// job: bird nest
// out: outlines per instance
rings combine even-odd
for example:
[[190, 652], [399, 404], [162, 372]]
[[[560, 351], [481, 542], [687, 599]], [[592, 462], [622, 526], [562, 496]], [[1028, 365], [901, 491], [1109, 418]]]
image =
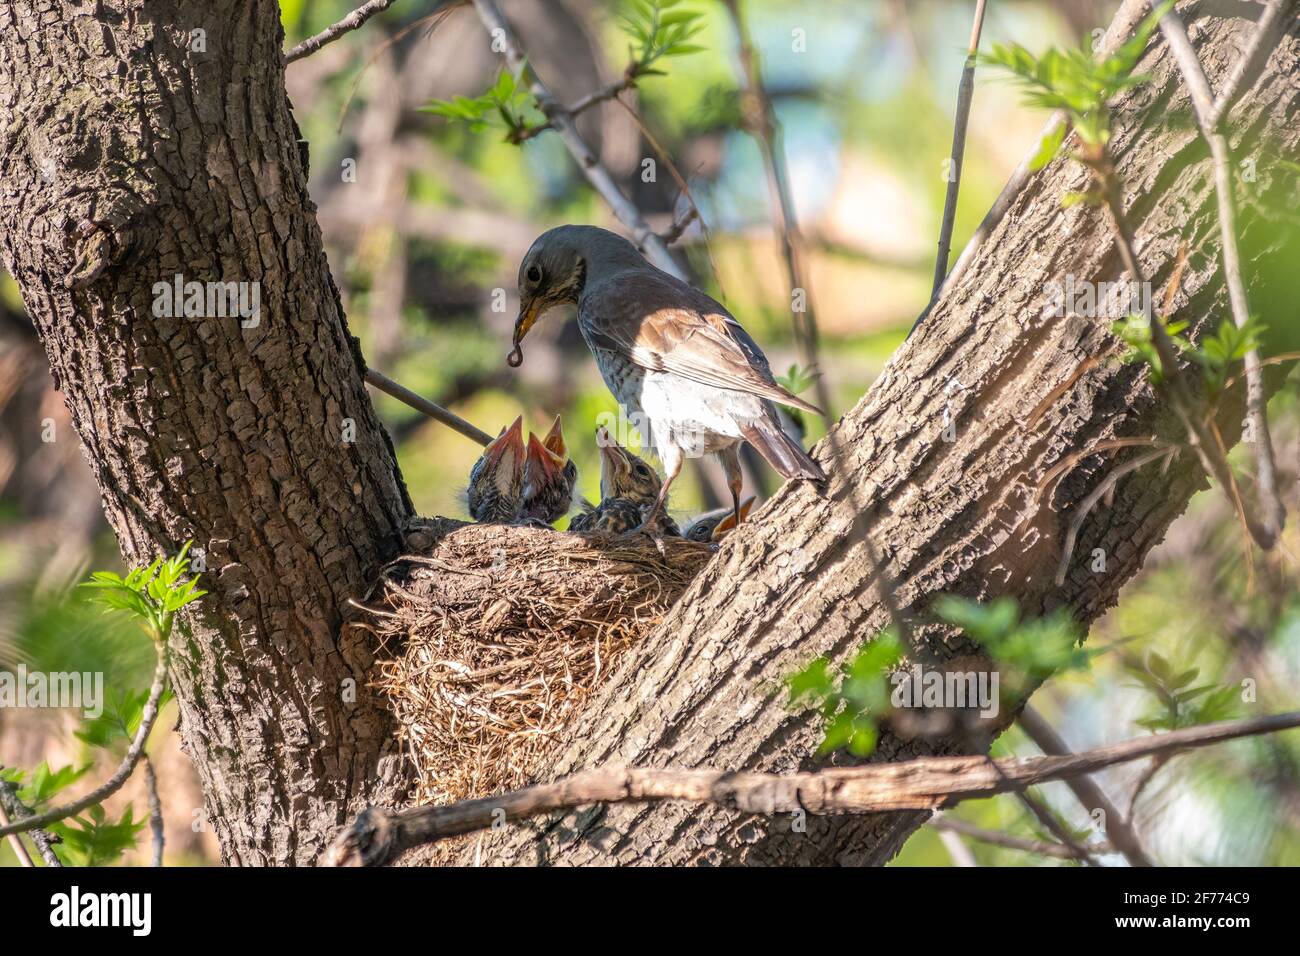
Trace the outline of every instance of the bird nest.
[[614, 673], [628, 649], [655, 627], [712, 555], [709, 545], [667, 538], [663, 555], [648, 537], [567, 534], [544, 529], [464, 524], [445, 521], [432, 522], [407, 534], [408, 554], [387, 566], [368, 603], [371, 627], [386, 644], [376, 684], [388, 698], [400, 726], [400, 738], [414, 770], [413, 803], [442, 803], [528, 785], [586, 699]]

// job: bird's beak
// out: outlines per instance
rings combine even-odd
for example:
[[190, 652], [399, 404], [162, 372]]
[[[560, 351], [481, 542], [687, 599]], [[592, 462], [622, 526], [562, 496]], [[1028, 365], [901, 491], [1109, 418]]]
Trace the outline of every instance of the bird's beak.
[[509, 470], [515, 470], [524, 459], [524, 452], [522, 436], [522, 416], [518, 416], [514, 423], [486, 448], [484, 455], [487, 464], [495, 470], [504, 466]]
[[527, 460], [530, 469], [539, 468], [542, 475], [549, 479], [553, 478], [564, 469], [564, 459], [559, 457], [546, 447], [534, 434], [530, 434], [527, 453]]
[[563, 436], [561, 424], [561, 417], [557, 415], [551, 428], [542, 442], [545, 448], [557, 456], [562, 460], [567, 459], [567, 448]]
[[[711, 535], [712, 541], [718, 542], [728, 533], [737, 527], [736, 515], [729, 514], [718, 522]], [[752, 496], [740, 504], [740, 520], [745, 521], [756, 499]]]
[[517, 351], [525, 336], [541, 315], [541, 303], [531, 297], [526, 299], [521, 299], [520, 311], [515, 324], [512, 343]]
[[599, 452], [601, 456], [602, 482], [602, 489], [607, 477], [626, 472], [628, 468], [628, 463], [623, 449], [612, 437], [602, 425], [597, 431], [597, 443]]

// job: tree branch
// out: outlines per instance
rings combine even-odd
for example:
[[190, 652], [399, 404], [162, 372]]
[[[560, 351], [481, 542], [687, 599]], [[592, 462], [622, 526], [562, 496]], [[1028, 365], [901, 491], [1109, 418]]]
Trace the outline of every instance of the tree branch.
[[685, 282], [686, 277], [671, 255], [667, 247], [646, 221], [637, 207], [623, 194], [611, 174], [580, 135], [575, 125], [573, 111], [560, 104], [532, 67], [528, 65], [518, 40], [494, 0], [472, 0], [484, 28], [505, 47], [503, 52], [510, 69], [520, 74], [526, 67], [531, 75], [530, 88], [541, 112], [547, 117], [550, 128], [557, 132], [590, 184], [609, 206], [615, 215], [630, 232], [633, 240], [653, 264]]
[[[958, 834], [980, 842], [1005, 848], [1019, 850], [1053, 858], [1076, 859], [1076, 852], [1070, 847], [1063, 845], [983, 828], [959, 819], [937, 814], [927, 824], [931, 829]], [[1104, 854], [1116, 852], [1115, 847], [1108, 843], [1088, 844], [1087, 848], [1091, 853]]]
[[402, 385], [371, 368], [365, 370], [365, 382], [414, 409], [436, 420], [485, 447], [493, 441], [492, 436], [440, 405], [426, 399]]
[[0, 827], [0, 837], [45, 827], [81, 812], [111, 796], [129, 779], [144, 750], [145, 744], [159, 714], [159, 704], [167, 682], [168, 650], [163, 640], [156, 640], [158, 656], [152, 683], [136, 734], [117, 769], [106, 782], [85, 796], [71, 803], [56, 807], [34, 816], [29, 816]]
[[318, 34], [303, 41], [283, 55], [286, 65], [311, 54], [348, 32], [358, 29], [374, 16], [389, 8], [396, 0], [370, 0], [339, 21]]
[[[29, 830], [29, 835], [46, 865], [52, 867], [62, 867], [63, 865], [53, 849], [53, 844], [60, 841], [60, 838], [42, 829]], [[7, 781], [0, 780], [0, 808], [19, 820], [32, 815], [32, 811], [19, 800], [15, 786]], [[8, 825], [10, 821], [9, 817], [0, 820], [0, 825]], [[19, 840], [18, 834], [10, 835], [11, 840]]]
[[[951, 287], [962, 278], [990, 235], [995, 231], [1032, 174], [1030, 166], [1036, 151], [1031, 151], [1022, 159], [944, 280], [938, 294], [933, 296], [912, 327], [912, 333], [925, 321], [935, 303], [944, 290]], [[1124, 0], [1104, 38], [1096, 55], [1100, 57], [1108, 56], [1130, 37], [1146, 11], [1147, 0]], [[1048, 121], [1039, 137], [1039, 141], [1055, 132], [1065, 120], [1063, 113], [1057, 112]]]
[[967, 57], [960, 81], [950, 157], [951, 169], [947, 187], [932, 289], [931, 302], [937, 297], [944, 283], [946, 275], [959, 191], [966, 136], [973, 93], [975, 68], [986, 5], [986, 0], [978, 0], [974, 16]]
[[441, 806], [392, 811], [370, 806], [336, 836], [325, 858], [328, 865], [380, 865], [405, 849], [551, 811], [573, 809], [587, 804], [679, 800], [716, 804], [754, 814], [796, 813], [835, 814], [946, 808], [965, 800], [1020, 790], [1049, 781], [1067, 779], [1149, 756], [1300, 727], [1299, 711], [1245, 720], [1222, 722], [1129, 740], [1077, 754], [991, 761], [985, 756], [924, 758], [896, 764], [874, 764], [784, 775], [704, 769], [616, 768], [590, 771], [504, 794]]
[[[1242, 78], [1262, 56], [1265, 60], [1272, 47], [1267, 38], [1273, 33], [1274, 22], [1290, 2], [1275, 1], [1262, 19], [1250, 49], [1237, 66], [1218, 103], [1214, 101], [1206, 75], [1178, 14], [1170, 8], [1161, 19], [1160, 27], [1191, 96], [1201, 133], [1209, 145], [1214, 169], [1225, 276], [1233, 320], [1239, 329], [1244, 328], [1250, 319], [1249, 305], [1242, 277], [1236, 233], [1236, 215], [1228, 144], [1216, 125], [1236, 97]], [[1276, 466], [1266, 409], [1267, 398], [1258, 349], [1251, 349], [1243, 358], [1247, 382], [1246, 411], [1253, 428], [1258, 477], [1258, 496], [1261, 512], [1258, 531], [1251, 529], [1259, 545], [1267, 551], [1275, 544], [1285, 520], [1285, 509], [1278, 491]]]
[[157, 783], [157, 777], [150, 757], [146, 754], [142, 757], [144, 769], [150, 818], [152, 853], [152, 867], [163, 867], [163, 854], [165, 843], [165, 834], [161, 803]]
[[1208, 126], [1217, 129], [1240, 95], [1247, 91], [1254, 82], [1260, 70], [1280, 39], [1285, 14], [1294, 4], [1295, 0], [1271, 0], [1258, 23], [1250, 44], [1226, 82], [1208, 117]]
[[[1098, 784], [1089, 777], [1080, 776], [1066, 780], [1066, 784], [1089, 814], [1094, 810], [1100, 809], [1104, 815], [1106, 832], [1114, 849], [1123, 855], [1132, 867], [1150, 867], [1152, 863], [1145, 853], [1131, 826], [1131, 821], [1123, 817]], [[1069, 756], [1071, 750], [1050, 724], [1033, 707], [1026, 705], [1017, 721], [1021, 728], [1035, 745], [1045, 754], [1055, 756]]]

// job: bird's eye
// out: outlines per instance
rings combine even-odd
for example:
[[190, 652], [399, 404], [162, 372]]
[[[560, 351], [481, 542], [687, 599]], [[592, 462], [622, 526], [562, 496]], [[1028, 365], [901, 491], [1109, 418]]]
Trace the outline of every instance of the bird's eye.
[[528, 268], [526, 275], [527, 280], [532, 283], [536, 283], [540, 281], [542, 273], [541, 272], [540, 267], [535, 264]]

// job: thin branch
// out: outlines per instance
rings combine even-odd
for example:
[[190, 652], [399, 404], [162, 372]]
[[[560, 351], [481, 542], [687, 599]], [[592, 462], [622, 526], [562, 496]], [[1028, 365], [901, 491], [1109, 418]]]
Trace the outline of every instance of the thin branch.
[[708, 226], [699, 209], [686, 178], [679, 171], [669, 155], [635, 109], [621, 97], [616, 97], [614, 101], [625, 110], [642, 135], [650, 145], [658, 158], [666, 167], [700, 223], [701, 230], [713, 277], [720, 291], [725, 295], [722, 278], [713, 253]]
[[1177, 450], [1177, 446], [1166, 448], [1158, 448], [1140, 455], [1113, 469], [1102, 482], [1079, 503], [1068, 527], [1055, 581], [1058, 586], [1064, 584], [1079, 532], [1085, 520], [1097, 503], [1112, 492], [1123, 477], [1153, 461], [1173, 455]]
[[957, 832], [943, 828], [936, 828], [939, 837], [950, 857], [954, 866], [959, 867], [971, 868], [978, 867], [979, 864], [971, 850]]
[[[1233, 320], [1239, 329], [1245, 328], [1250, 318], [1249, 305], [1242, 276], [1235, 221], [1236, 217], [1229, 148], [1225, 136], [1219, 131], [1217, 123], [1237, 95], [1237, 85], [1254, 62], [1267, 57], [1277, 39], [1273, 26], [1289, 3], [1276, 0], [1262, 19], [1253, 42], [1217, 103], [1213, 98], [1203, 67], [1176, 12], [1170, 8], [1161, 19], [1160, 27], [1191, 96], [1201, 134], [1209, 145], [1214, 171], [1225, 276]], [[1251, 532], [1263, 549], [1268, 551], [1276, 542], [1285, 520], [1285, 509], [1278, 490], [1275, 456], [1266, 412], [1267, 394], [1257, 349], [1251, 349], [1243, 358], [1247, 382], [1246, 411], [1253, 430], [1258, 477], [1258, 496], [1261, 512], [1259, 533]]]
[[1078, 754], [997, 760], [994, 768], [986, 756], [935, 757], [890, 764], [871, 764], [784, 775], [704, 769], [618, 768], [590, 771], [504, 794], [438, 806], [392, 811], [370, 806], [336, 836], [325, 857], [328, 865], [379, 865], [405, 849], [511, 821], [592, 804], [676, 800], [713, 804], [744, 812], [763, 814], [805, 812], [816, 814], [868, 813], [895, 810], [931, 810], [1097, 771], [1113, 765], [1161, 754], [1300, 727], [1300, 711], [1244, 720], [1221, 722], [1119, 742]]
[[1157, 755], [1143, 772], [1134, 788], [1130, 799], [1128, 817], [1130, 821], [1136, 818], [1136, 813], [1138, 801], [1160, 770], [1167, 764], [1169, 759], [1169, 755]]
[[35, 828], [42, 828], [77, 814], [101, 802], [121, 788], [129, 778], [143, 753], [145, 744], [159, 714], [159, 705], [167, 682], [168, 650], [163, 640], [154, 639], [157, 649], [157, 662], [150, 691], [141, 715], [140, 724], [134, 737], [117, 769], [106, 782], [85, 796], [71, 803], [56, 807], [34, 816], [30, 816], [0, 827], [0, 836], [31, 831]]
[[587, 180], [631, 234], [632, 239], [652, 263], [662, 270], [684, 281], [686, 277], [671, 255], [667, 247], [646, 221], [637, 207], [624, 195], [611, 174], [579, 134], [571, 110], [561, 105], [535, 71], [527, 63], [518, 40], [494, 0], [473, 0], [473, 4], [486, 30], [501, 43], [504, 55], [511, 70], [521, 75], [526, 67], [531, 77], [530, 88], [540, 110], [547, 118], [550, 128], [557, 132]]
[[1213, 129], [1218, 129], [1221, 123], [1241, 95], [1248, 91], [1279, 41], [1285, 15], [1294, 4], [1294, 0], [1270, 0], [1264, 14], [1260, 17], [1250, 44], [1228, 78], [1208, 117], [1208, 125]]
[[[1033, 853], [1042, 856], [1064, 859], [1075, 859], [1075, 851], [1068, 846], [983, 828], [959, 819], [937, 813], [927, 824], [930, 828], [943, 832], [952, 832], [991, 845]], [[1088, 850], [1097, 854], [1107, 854], [1117, 852], [1109, 842], [1088, 844]]]
[[[576, 117], [591, 107], [600, 103], [618, 99], [622, 92], [635, 88], [638, 76], [633, 63], [627, 69], [621, 79], [582, 97], [562, 110], [572, 117]], [[520, 143], [556, 127], [548, 120], [513, 132], [511, 142]]]
[[[8, 840], [15, 856], [23, 868], [34, 868], [35, 865], [20, 836], [15, 833], [8, 836]], [[7, 826], [11, 821], [4, 805], [4, 801], [0, 799], [0, 826]]]
[[303, 41], [294, 47], [283, 56], [286, 65], [311, 54], [348, 32], [358, 29], [371, 18], [391, 7], [395, 0], [367, 0], [369, 1], [339, 21], [318, 34]]
[[692, 222], [699, 218], [698, 209], [692, 204], [681, 218], [675, 220], [669, 229], [659, 234], [662, 240], [669, 245], [679, 239]]
[[967, 56], [960, 81], [950, 157], [950, 166], [932, 288], [931, 302], [937, 297], [946, 277], [955, 218], [969, 117], [974, 87], [974, 75], [987, 0], [977, 0]]
[[[1104, 816], [1106, 833], [1114, 847], [1135, 867], [1148, 867], [1152, 865], [1131, 826], [1131, 820], [1124, 818], [1097, 783], [1089, 777], [1080, 776], [1065, 781], [1088, 814], [1100, 809]], [[1070, 755], [1071, 750], [1050, 724], [1032, 706], [1026, 706], [1017, 720], [1021, 728], [1035, 745], [1045, 754], [1059, 756]]]
[[367, 368], [365, 374], [365, 382], [414, 409], [434, 419], [483, 446], [490, 444], [493, 440], [492, 436], [445, 408], [426, 399], [373, 369]]
[[165, 835], [161, 804], [154, 767], [148, 755], [144, 754], [143, 762], [150, 814], [150, 820], [152, 851], [152, 867], [163, 867], [163, 852], [165, 844]]
[[432, 12], [401, 29], [380, 43], [359, 70], [354, 78], [348, 93], [340, 109], [336, 126], [336, 132], [341, 132], [344, 120], [360, 85], [361, 80], [368, 69], [383, 53], [414, 31], [427, 24], [429, 28], [425, 36], [427, 40], [464, 0], [443, 0], [446, 5], [436, 6]]
[[1056, 839], [1068, 858], [1076, 860], [1088, 866], [1098, 865], [1088, 848], [1083, 847], [1049, 809], [1032, 796], [1028, 791], [1020, 791], [1015, 794], [1022, 805], [1026, 807], [1043, 827]]
[[[989, 237], [998, 227], [1008, 211], [1019, 197], [1022, 189], [1032, 174], [1030, 165], [1038, 150], [1038, 144], [1049, 135], [1053, 135], [1066, 120], [1063, 113], [1057, 112], [1050, 118], [1035, 144], [1018, 165], [944, 280], [940, 293], [954, 285], [964, 276]], [[1146, 13], [1147, 0], [1124, 0], [1096, 54], [1099, 58], [1108, 56], [1129, 38]], [[937, 295], [926, 305], [910, 330], [909, 336], [923, 323], [938, 299]]]
[[832, 414], [829, 389], [820, 370], [818, 326], [810, 287], [802, 266], [798, 222], [784, 163], [784, 152], [779, 124], [763, 83], [758, 57], [737, 0], [724, 0], [738, 39], [740, 61], [745, 80], [746, 124], [757, 142], [763, 157], [769, 187], [773, 227], [782, 252], [792, 297], [797, 289], [803, 292], [804, 310], [793, 312], [793, 327], [806, 365], [812, 377], [815, 393], [827, 427], [826, 439], [836, 468], [844, 476], [853, 517], [850, 535], [861, 538], [868, 559], [875, 573], [878, 593], [901, 641], [911, 647], [910, 629], [895, 596], [893, 580], [876, 547], [869, 528], [872, 511], [860, 498], [856, 484], [848, 480], [848, 459], [840, 445]]
[[[60, 838], [40, 828], [27, 832], [47, 867], [63, 867], [62, 862], [52, 848], [55, 843], [60, 842]], [[17, 795], [17, 788], [11, 782], [0, 780], [0, 809], [20, 820], [33, 814], [31, 809], [24, 805]], [[10, 818], [6, 815], [0, 821], [0, 825], [8, 825]], [[9, 836], [11, 840], [19, 840], [17, 834]]]
[[[1175, 346], [1160, 316], [1152, 315], [1149, 326], [1152, 345], [1157, 353], [1171, 405], [1206, 473], [1218, 481], [1223, 491], [1235, 503], [1235, 479], [1225, 455], [1220, 454], [1196, 408], [1196, 403], [1180, 372], [1180, 363]], [[1104, 146], [1100, 159], [1092, 164], [1093, 171], [1099, 182], [1104, 204], [1108, 212], [1123, 266], [1135, 284], [1142, 288], [1147, 280], [1137, 261], [1135, 236], [1123, 210], [1119, 184], [1112, 157]], [[1239, 516], [1253, 539], [1264, 548], [1271, 546], [1271, 534], [1249, 511], [1238, 508]]]

